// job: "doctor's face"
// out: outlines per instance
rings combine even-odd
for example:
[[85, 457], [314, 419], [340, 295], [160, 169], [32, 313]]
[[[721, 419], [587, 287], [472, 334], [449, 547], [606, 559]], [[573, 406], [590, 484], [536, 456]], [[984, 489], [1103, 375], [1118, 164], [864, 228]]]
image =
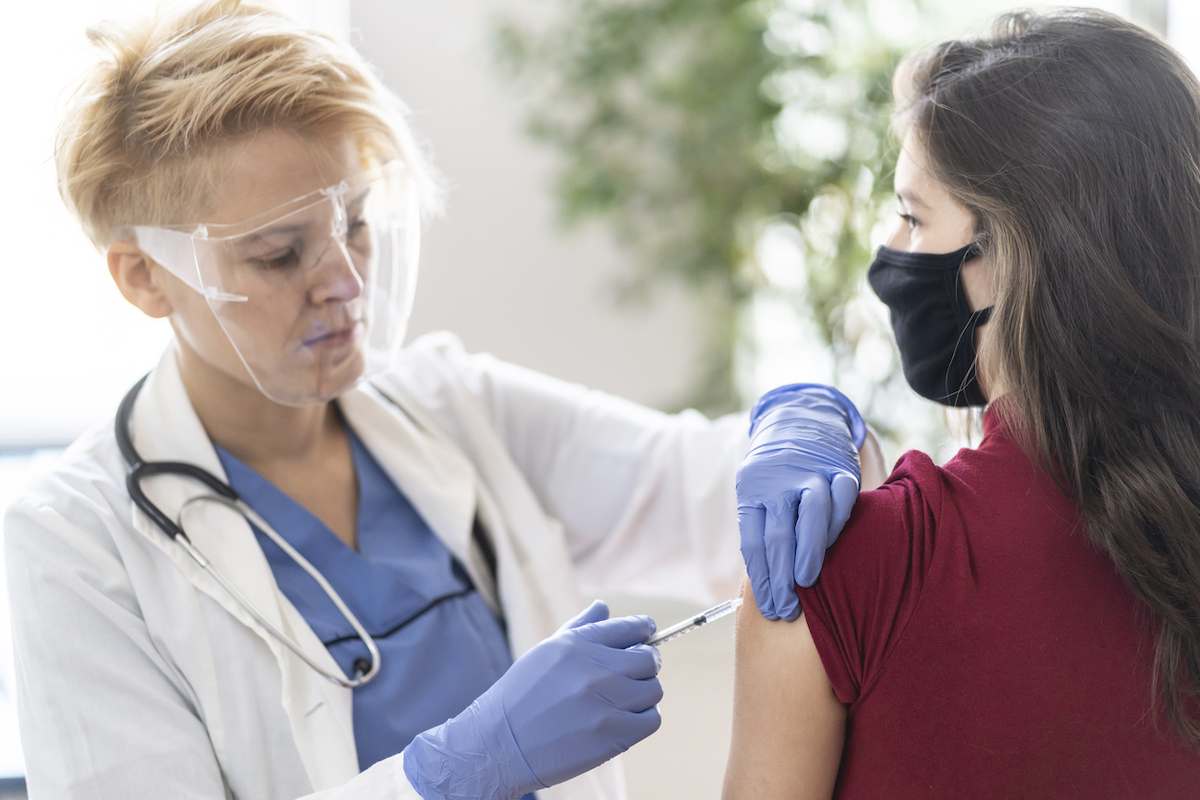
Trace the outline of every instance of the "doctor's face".
[[356, 383], [365, 370], [366, 280], [372, 256], [369, 232], [359, 218], [366, 190], [330, 191], [346, 180], [351, 185], [364, 168], [351, 141], [322, 142], [280, 130], [267, 130], [230, 144], [222, 157], [212, 210], [203, 216], [207, 235], [194, 240], [195, 263], [205, 295], [161, 269], [161, 280], [172, 306], [170, 319], [186, 359], [198, 359], [201, 365], [256, 387], [273, 400], [290, 405], [307, 405], [330, 398]]

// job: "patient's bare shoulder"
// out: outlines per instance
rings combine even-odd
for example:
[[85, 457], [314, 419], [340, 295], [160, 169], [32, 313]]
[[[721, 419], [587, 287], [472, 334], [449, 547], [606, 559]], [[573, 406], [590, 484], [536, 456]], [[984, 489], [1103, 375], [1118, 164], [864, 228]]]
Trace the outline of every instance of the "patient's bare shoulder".
[[881, 444], [873, 429], [868, 426], [863, 445], [859, 452], [861, 473], [861, 489], [864, 491], [876, 489], [886, 480], [890, 472]]
[[733, 737], [723, 792], [724, 800], [787, 798], [793, 800], [831, 797], [838, 772], [844, 739], [846, 708], [836, 699], [803, 615], [796, 622], [768, 621], [757, 610], [748, 584], [743, 584], [744, 603], [737, 616]]

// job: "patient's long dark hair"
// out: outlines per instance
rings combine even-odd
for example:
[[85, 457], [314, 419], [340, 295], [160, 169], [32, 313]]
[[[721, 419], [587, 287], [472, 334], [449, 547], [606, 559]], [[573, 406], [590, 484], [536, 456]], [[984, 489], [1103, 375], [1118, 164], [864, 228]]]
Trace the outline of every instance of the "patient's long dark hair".
[[1003, 381], [1008, 401], [999, 406], [1030, 450], [1078, 505], [1090, 540], [1110, 556], [1127, 584], [1155, 616], [1154, 695], [1161, 698], [1173, 727], [1194, 747], [1200, 748], [1200, 402], [1200, 84], [1174, 51], [1153, 35], [1117, 17], [1093, 11], [1069, 10], [1047, 14], [1015, 13], [1000, 18], [988, 36], [943, 44], [908, 58], [896, 75], [897, 125], [923, 146], [932, 173], [975, 215], [977, 236], [996, 267], [998, 293], [990, 345], [981, 357]]

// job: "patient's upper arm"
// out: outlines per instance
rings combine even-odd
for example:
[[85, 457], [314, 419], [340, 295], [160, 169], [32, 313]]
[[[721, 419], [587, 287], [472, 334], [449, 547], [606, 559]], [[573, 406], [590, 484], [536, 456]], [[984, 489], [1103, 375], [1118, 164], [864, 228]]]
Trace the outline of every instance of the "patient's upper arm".
[[[737, 627], [733, 735], [723, 794], [725, 800], [786, 798], [790, 800], [831, 797], [838, 772], [844, 739], [847, 708], [836, 698], [803, 615], [794, 622], [765, 620], [751, 600], [739, 610]], [[748, 586], [743, 587], [743, 596], [753, 598]]]

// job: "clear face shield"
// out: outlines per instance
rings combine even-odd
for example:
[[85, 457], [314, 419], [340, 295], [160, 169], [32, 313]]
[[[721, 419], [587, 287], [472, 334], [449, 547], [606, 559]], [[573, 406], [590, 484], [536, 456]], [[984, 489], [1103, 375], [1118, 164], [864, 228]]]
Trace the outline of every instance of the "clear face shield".
[[305, 195], [240, 223], [162, 227], [134, 226], [138, 248], [203, 296], [254, 381], [265, 396], [283, 405], [302, 406], [324, 402], [392, 364], [404, 338], [415, 291], [419, 246], [419, 207], [415, 184], [402, 162], [397, 160]]

